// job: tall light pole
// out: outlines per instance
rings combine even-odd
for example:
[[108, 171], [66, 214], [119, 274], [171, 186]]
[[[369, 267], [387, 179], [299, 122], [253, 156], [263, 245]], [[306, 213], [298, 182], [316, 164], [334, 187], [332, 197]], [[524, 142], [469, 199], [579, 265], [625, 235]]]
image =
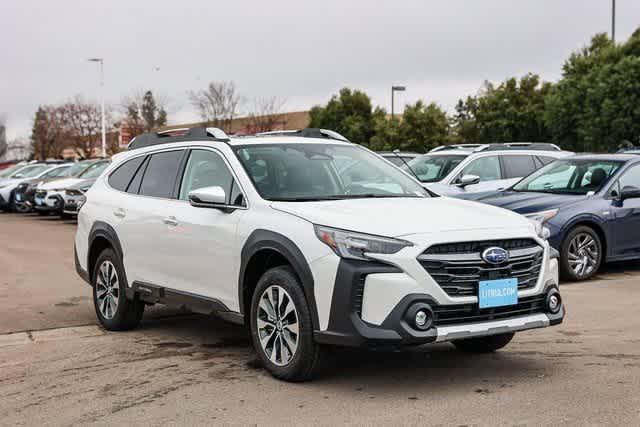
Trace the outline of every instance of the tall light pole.
[[104, 82], [104, 72], [103, 68], [104, 58], [91, 58], [87, 60], [91, 62], [96, 62], [99, 64], [100, 80], [100, 86], [101, 108], [101, 122], [102, 144], [101, 143], [102, 150], [102, 157], [106, 159], [106, 132], [105, 117]]
[[615, 44], [615, 25], [616, 5], [616, 0], [612, 0], [612, 18], [611, 37], [612, 40]]
[[395, 86], [395, 85], [391, 87], [391, 117], [393, 120], [395, 111], [394, 108], [394, 98], [395, 92], [400, 91], [404, 91], [406, 90], [406, 86]]

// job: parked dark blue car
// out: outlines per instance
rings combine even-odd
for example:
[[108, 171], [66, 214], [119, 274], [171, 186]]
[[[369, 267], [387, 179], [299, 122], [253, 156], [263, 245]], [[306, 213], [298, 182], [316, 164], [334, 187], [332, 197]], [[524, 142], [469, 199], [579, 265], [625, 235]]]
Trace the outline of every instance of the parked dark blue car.
[[565, 280], [583, 280], [592, 277], [604, 262], [640, 258], [640, 156], [627, 154], [606, 155], [581, 155], [554, 161], [525, 178], [508, 190], [481, 197], [478, 201], [512, 210], [544, 224], [550, 231], [549, 243], [560, 252], [560, 271]]

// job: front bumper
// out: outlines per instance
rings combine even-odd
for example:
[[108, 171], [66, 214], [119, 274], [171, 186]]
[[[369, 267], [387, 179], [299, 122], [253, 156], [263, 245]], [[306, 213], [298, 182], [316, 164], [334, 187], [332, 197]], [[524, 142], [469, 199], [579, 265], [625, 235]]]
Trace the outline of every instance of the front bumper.
[[64, 202], [63, 197], [59, 193], [47, 192], [44, 196], [42, 193], [36, 192], [34, 199], [34, 208], [39, 211], [57, 212], [61, 212], [63, 210]]
[[82, 195], [78, 195], [72, 196], [65, 194], [63, 197], [63, 213], [71, 215], [77, 215], [79, 209], [78, 206], [80, 205], [79, 202], [84, 202], [86, 196]]
[[[526, 330], [551, 326], [562, 322], [565, 314], [564, 305], [556, 315], [548, 310], [546, 302], [548, 292], [558, 290], [556, 260], [549, 260], [535, 288], [519, 292], [518, 305], [480, 309], [475, 297], [459, 298], [455, 301], [442, 299], [438, 285], [416, 286], [416, 281], [399, 267], [382, 263], [341, 259], [338, 265], [331, 304], [328, 326], [325, 330], [315, 331], [314, 338], [319, 343], [344, 346], [383, 347], [398, 347], [450, 341]], [[428, 305], [433, 311], [433, 326], [426, 330], [421, 330], [409, 320], [409, 311], [418, 305]]]

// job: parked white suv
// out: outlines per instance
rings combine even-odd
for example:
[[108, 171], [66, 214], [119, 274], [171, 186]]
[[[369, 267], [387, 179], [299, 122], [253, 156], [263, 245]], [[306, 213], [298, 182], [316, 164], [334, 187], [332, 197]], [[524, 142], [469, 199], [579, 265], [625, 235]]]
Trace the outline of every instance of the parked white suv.
[[[186, 305], [196, 312], [217, 314], [225, 319], [249, 326], [257, 353], [267, 369], [278, 378], [295, 381], [310, 379], [326, 345], [369, 346], [402, 346], [448, 341], [465, 351], [494, 351], [506, 345], [517, 331], [560, 324], [565, 314], [558, 289], [557, 253], [546, 243], [543, 227], [509, 211], [472, 202], [430, 196], [412, 177], [361, 146], [329, 138], [305, 138], [283, 135], [229, 139], [214, 130], [193, 129], [180, 136], [142, 135], [131, 143], [135, 149], [116, 155], [109, 167], [88, 191], [80, 211], [75, 242], [77, 272], [92, 286], [97, 317], [106, 330], [133, 329], [140, 321], [146, 304], [158, 303]], [[367, 167], [344, 168], [355, 162]], [[348, 174], [357, 169], [357, 180]]]
[[572, 152], [563, 151], [554, 144], [542, 143], [506, 143], [504, 144], [468, 144], [441, 146], [424, 155], [411, 160], [401, 168], [412, 173], [427, 188], [437, 194], [461, 198], [473, 199], [485, 193], [503, 190], [509, 188], [521, 179], [554, 160], [572, 155]]

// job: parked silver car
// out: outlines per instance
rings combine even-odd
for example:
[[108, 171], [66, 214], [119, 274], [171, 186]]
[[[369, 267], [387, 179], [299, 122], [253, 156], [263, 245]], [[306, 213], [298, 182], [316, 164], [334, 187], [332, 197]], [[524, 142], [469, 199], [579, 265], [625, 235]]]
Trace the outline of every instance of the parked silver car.
[[480, 145], [475, 144], [452, 145], [439, 147], [424, 155], [409, 161], [407, 165], [401, 167], [412, 174], [423, 183], [424, 187], [438, 194], [456, 197], [464, 197], [471, 194], [495, 191], [508, 188], [526, 176], [550, 162], [574, 154], [563, 150], [553, 144], [535, 143], [508, 143]]

